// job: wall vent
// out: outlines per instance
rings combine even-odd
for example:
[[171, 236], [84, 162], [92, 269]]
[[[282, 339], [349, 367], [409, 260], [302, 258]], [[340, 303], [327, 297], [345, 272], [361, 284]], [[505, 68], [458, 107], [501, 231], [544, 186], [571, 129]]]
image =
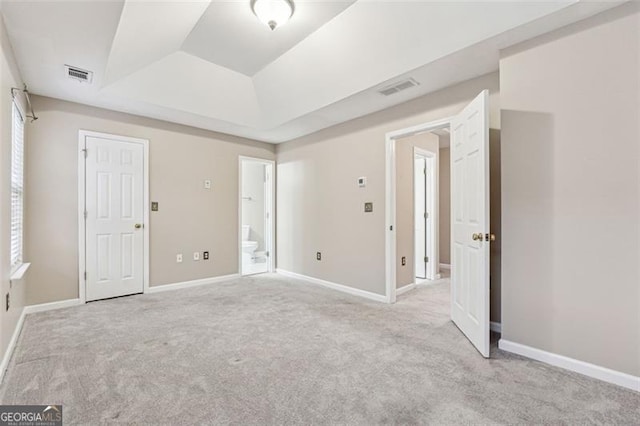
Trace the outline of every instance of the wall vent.
[[93, 72], [81, 69], [73, 66], [65, 65], [65, 68], [67, 76], [72, 79], [83, 82], [91, 83], [93, 75]]
[[413, 79], [414, 78], [409, 78], [409, 79], [397, 82], [378, 91], [381, 95], [388, 96], [410, 88], [418, 86], [420, 83]]

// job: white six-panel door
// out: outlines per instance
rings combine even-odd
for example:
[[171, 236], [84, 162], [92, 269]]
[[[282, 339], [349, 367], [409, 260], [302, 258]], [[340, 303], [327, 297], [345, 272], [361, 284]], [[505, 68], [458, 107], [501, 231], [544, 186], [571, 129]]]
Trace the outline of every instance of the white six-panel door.
[[453, 120], [451, 126], [451, 222], [452, 267], [451, 272], [451, 316], [453, 321], [475, 346], [484, 357], [489, 357], [489, 241], [485, 241], [489, 231], [489, 133], [488, 110], [488, 91], [485, 90], [476, 98], [457, 116]]
[[85, 162], [85, 176], [86, 282], [86, 300], [89, 301], [143, 292], [144, 282], [144, 196], [144, 148], [142, 144], [97, 137], [87, 136], [85, 140], [86, 157]]

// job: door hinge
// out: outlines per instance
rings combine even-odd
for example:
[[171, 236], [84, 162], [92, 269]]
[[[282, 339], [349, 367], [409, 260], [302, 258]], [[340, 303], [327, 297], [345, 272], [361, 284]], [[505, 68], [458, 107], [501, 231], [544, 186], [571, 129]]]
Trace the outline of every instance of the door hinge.
[[424, 258], [424, 262], [427, 263], [428, 263], [429, 259], [426, 255]]
[[426, 168], [423, 169], [423, 174], [426, 175]]
[[85, 159], [86, 159], [88, 155], [88, 151], [86, 148], [81, 150], [83, 153]]
[[84, 275], [84, 279], [86, 282], [87, 277], [87, 273], [85, 270]]
[[424, 217], [426, 220], [429, 216], [427, 212], [424, 213]]
[[88, 212], [86, 211], [84, 211], [84, 219], [87, 219], [88, 217]]
[[268, 251], [266, 251], [265, 254], [266, 257], [269, 257], [270, 256], [270, 252]]

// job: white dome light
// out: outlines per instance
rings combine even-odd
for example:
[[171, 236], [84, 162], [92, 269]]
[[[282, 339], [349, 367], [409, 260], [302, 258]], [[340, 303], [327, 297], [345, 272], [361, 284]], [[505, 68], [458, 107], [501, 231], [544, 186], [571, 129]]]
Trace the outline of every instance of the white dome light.
[[285, 24], [293, 14], [294, 9], [292, 0], [253, 0], [252, 7], [254, 13], [258, 18], [262, 22], [268, 26], [273, 30]]

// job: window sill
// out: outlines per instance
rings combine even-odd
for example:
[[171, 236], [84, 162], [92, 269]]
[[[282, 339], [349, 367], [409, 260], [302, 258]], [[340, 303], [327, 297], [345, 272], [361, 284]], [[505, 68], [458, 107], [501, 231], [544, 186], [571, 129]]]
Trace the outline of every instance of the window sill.
[[22, 280], [22, 279], [31, 265], [31, 263], [23, 263], [14, 271], [10, 277], [11, 282], [12, 281], [17, 281]]

